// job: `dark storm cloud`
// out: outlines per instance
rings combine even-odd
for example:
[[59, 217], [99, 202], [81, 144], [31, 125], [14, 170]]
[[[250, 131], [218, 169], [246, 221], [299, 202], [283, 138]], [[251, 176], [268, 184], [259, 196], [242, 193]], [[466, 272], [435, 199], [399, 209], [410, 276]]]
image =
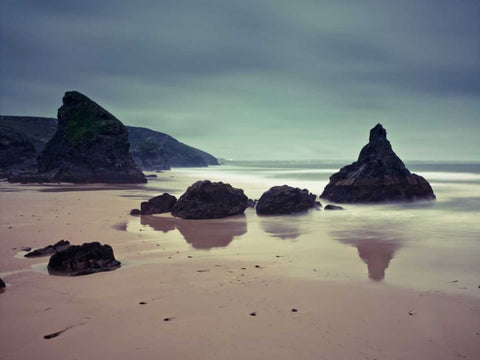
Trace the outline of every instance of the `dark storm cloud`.
[[[4, 0], [0, 6], [0, 113], [54, 116], [63, 91], [77, 88], [104, 105], [126, 123], [151, 127], [169, 133], [221, 156], [258, 156], [258, 151], [250, 151], [243, 146], [247, 138], [261, 141], [263, 152], [277, 151], [282, 138], [292, 141], [292, 133], [299, 145], [291, 149], [292, 156], [334, 156], [328, 144], [320, 144], [313, 134], [320, 132], [329, 136], [325, 141], [341, 136], [356, 136], [359, 131], [366, 132], [375, 120], [389, 122], [400, 135], [410, 129], [412, 118], [426, 127], [444, 126], [448, 135], [448, 116], [475, 126], [474, 133], [478, 134], [480, 83], [480, 59], [479, 30], [480, 2], [475, 0], [451, 1], [436, 0], [416, 1], [285, 1], [281, 0], [233, 1], [219, 0], [163, 1], [40, 1]], [[350, 157], [357, 141], [351, 141], [353, 147], [336, 156]], [[265, 140], [265, 132], [275, 135], [276, 141]], [[474, 145], [470, 145], [469, 151], [479, 149]]]

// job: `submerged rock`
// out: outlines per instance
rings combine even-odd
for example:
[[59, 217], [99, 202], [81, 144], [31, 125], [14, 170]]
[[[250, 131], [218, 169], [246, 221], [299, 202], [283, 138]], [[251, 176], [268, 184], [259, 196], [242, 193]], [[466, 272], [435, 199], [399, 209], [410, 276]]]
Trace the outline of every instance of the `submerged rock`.
[[186, 219], [203, 219], [222, 218], [243, 213], [247, 207], [248, 199], [242, 189], [233, 188], [231, 185], [220, 182], [213, 183], [207, 180], [202, 181], [198, 181], [189, 187], [185, 193], [181, 196], [175, 205], [172, 210], [172, 215], [178, 217]]
[[287, 185], [277, 186], [271, 188], [263, 194], [256, 205], [256, 210], [257, 214], [262, 215], [285, 214], [304, 212], [311, 208], [318, 206], [315, 201], [317, 196], [311, 193], [306, 189], [295, 188]]
[[45, 146], [38, 159], [39, 174], [51, 173], [50, 181], [58, 182], [87, 183], [145, 183], [146, 179], [140, 169], [135, 164], [129, 152], [128, 132], [126, 127], [111, 114], [83, 94], [73, 91], [64, 93], [63, 104], [58, 111], [58, 121], [56, 133]]
[[330, 177], [330, 181], [320, 197], [339, 203], [360, 203], [398, 201], [433, 200], [435, 196], [430, 185], [424, 178], [409, 171], [394, 152], [386, 136], [386, 131], [381, 124], [377, 124], [370, 132], [369, 143], [361, 151], [357, 161], [344, 167]]
[[141, 213], [140, 209], [138, 209], [134, 208], [136, 209], [131, 209], [130, 214], [131, 215], [135, 216], [140, 215], [141, 215]]
[[97, 272], [110, 271], [120, 267], [121, 263], [115, 259], [111, 246], [107, 245], [102, 245], [98, 242], [94, 242], [90, 243], [85, 243], [82, 245], [73, 245], [66, 249], [51, 256], [48, 265], [48, 270], [50, 274], [57, 275], [65, 275], [74, 276], [91, 274]]
[[23, 256], [28, 258], [32, 257], [39, 257], [48, 256], [57, 253], [57, 252], [65, 250], [71, 246], [69, 241], [61, 240], [56, 243], [57, 244], [51, 245], [49, 245], [43, 248], [37, 249], [28, 253]]
[[6, 286], [5, 282], [0, 278], [0, 289], [4, 289]]
[[344, 210], [344, 208], [340, 206], [329, 204], [330, 205], [326, 205], [324, 209], [327, 210]]
[[155, 197], [151, 199], [146, 202], [142, 202], [141, 205], [140, 213], [143, 215], [159, 214], [164, 213], [171, 212], [173, 208], [177, 201], [176, 197], [166, 193]]

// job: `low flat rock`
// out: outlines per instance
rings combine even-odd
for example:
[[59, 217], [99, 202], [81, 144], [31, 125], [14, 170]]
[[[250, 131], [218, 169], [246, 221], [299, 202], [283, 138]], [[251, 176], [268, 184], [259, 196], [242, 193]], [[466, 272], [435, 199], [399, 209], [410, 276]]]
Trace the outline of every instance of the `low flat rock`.
[[51, 275], [62, 275], [75, 276], [91, 274], [93, 273], [114, 270], [120, 267], [121, 263], [115, 259], [112, 248], [108, 245], [102, 245], [98, 242], [93, 242], [89, 243], [85, 243], [82, 245], [73, 245], [63, 251], [58, 252], [51, 256], [48, 265], [48, 270]]
[[58, 252], [61, 251], [65, 250], [71, 246], [69, 241], [61, 240], [56, 243], [57, 244], [51, 245], [49, 245], [43, 248], [36, 249], [24, 255], [24, 257], [31, 258], [36, 257], [40, 257], [49, 256]]
[[393, 150], [386, 136], [386, 131], [380, 123], [370, 130], [369, 143], [363, 147], [357, 161], [340, 169], [340, 171], [332, 175], [328, 184], [321, 195], [322, 198], [338, 203], [368, 203], [425, 200], [434, 200], [435, 196], [429, 183], [421, 176], [411, 173]]
[[315, 201], [317, 196], [311, 193], [306, 189], [296, 188], [286, 185], [272, 187], [264, 193], [258, 201], [255, 208], [258, 215], [263, 215], [286, 214], [304, 212], [311, 208], [322, 206]]
[[235, 215], [243, 214], [248, 205], [248, 198], [241, 189], [234, 188], [229, 184], [225, 184], [221, 182], [217, 182], [213, 183], [208, 180], [198, 181], [189, 187], [185, 193], [181, 196], [175, 205], [172, 210], [172, 215], [178, 217], [186, 219], [207, 219], [222, 218]]
[[344, 210], [344, 208], [340, 206], [329, 204], [327, 205], [326, 205], [324, 209], [327, 210]]
[[166, 213], [171, 212], [173, 208], [177, 201], [176, 197], [167, 193], [152, 198], [146, 202], [142, 202], [140, 210], [141, 215], [146, 215]]

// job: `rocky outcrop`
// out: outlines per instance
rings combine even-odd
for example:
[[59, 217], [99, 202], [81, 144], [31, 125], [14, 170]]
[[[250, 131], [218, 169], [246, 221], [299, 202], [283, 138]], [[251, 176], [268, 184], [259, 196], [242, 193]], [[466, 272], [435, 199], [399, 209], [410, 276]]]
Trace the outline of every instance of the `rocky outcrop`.
[[111, 114], [84, 95], [73, 91], [65, 93], [63, 100], [63, 106], [58, 109], [58, 123], [56, 132], [44, 148], [38, 159], [39, 173], [53, 173], [52, 181], [79, 183], [145, 183], [146, 179], [141, 171], [135, 164], [129, 152], [128, 132], [126, 127]]
[[358, 160], [350, 165], [344, 167], [330, 177], [330, 181], [320, 197], [339, 203], [363, 203], [397, 201], [434, 200], [435, 196], [430, 185], [424, 178], [409, 171], [394, 152], [386, 136], [386, 131], [381, 124], [377, 124], [370, 132], [369, 143], [361, 150]]
[[82, 245], [74, 245], [65, 250], [52, 255], [48, 264], [48, 270], [51, 275], [65, 275], [74, 276], [92, 274], [92, 273], [115, 270], [122, 264], [115, 259], [112, 248], [108, 245], [102, 245], [98, 242], [94, 242], [90, 243], [85, 243]]
[[213, 183], [207, 180], [202, 181], [198, 181], [189, 187], [185, 193], [180, 197], [172, 210], [172, 215], [178, 217], [186, 219], [204, 219], [223, 218], [229, 216], [241, 214], [244, 212], [247, 206], [248, 199], [242, 190], [234, 188], [230, 185], [221, 182]]
[[[203, 151], [182, 143], [170, 136], [166, 134], [146, 128], [127, 126], [128, 132], [128, 139], [130, 143], [130, 152], [136, 164], [146, 170], [165, 170], [171, 167], [186, 167], [191, 166], [200, 167], [212, 165], [219, 165], [218, 160], [213, 156]], [[50, 138], [55, 134], [57, 126], [57, 119], [51, 118], [14, 116], [0, 116], [0, 124], [10, 127], [24, 134], [32, 140], [36, 151], [35, 160]]]
[[166, 213], [171, 212], [173, 208], [177, 201], [176, 197], [166, 193], [163, 194], [155, 197], [151, 199], [146, 202], [142, 202], [140, 210], [141, 215], [146, 215]]
[[306, 189], [295, 188], [287, 185], [276, 186], [263, 193], [256, 205], [256, 210], [257, 214], [262, 215], [285, 214], [304, 212], [311, 208], [313, 208], [321, 205], [315, 201], [317, 196], [311, 193]]
[[46, 246], [47, 247], [37, 249], [26, 254], [24, 256], [28, 258], [39, 257], [48, 256], [67, 249], [71, 246], [69, 241], [61, 240], [55, 244]]

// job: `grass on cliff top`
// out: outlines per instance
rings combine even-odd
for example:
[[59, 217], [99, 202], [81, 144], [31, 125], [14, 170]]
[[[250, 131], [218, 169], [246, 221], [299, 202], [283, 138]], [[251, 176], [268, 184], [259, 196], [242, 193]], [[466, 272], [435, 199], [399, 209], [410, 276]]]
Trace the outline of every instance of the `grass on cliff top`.
[[65, 136], [67, 140], [71, 143], [76, 143], [84, 141], [93, 136], [102, 130], [104, 130], [111, 125], [109, 121], [100, 122], [88, 111], [80, 110], [70, 115], [70, 119], [67, 123], [65, 129]]

